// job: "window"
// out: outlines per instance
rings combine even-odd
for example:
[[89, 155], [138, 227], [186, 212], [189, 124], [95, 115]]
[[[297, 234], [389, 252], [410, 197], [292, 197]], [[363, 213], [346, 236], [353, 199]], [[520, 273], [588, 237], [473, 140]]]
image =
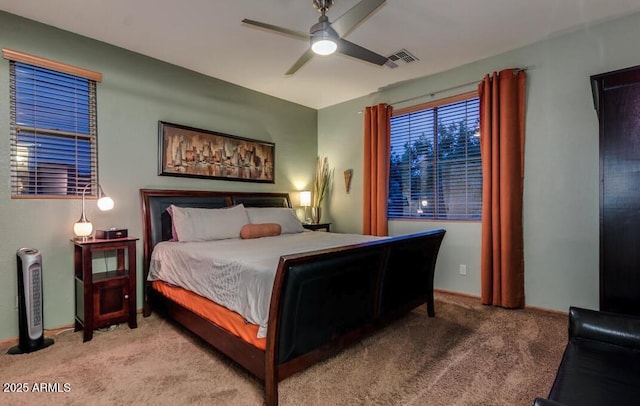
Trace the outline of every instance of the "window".
[[99, 74], [5, 49], [4, 57], [10, 60], [10, 86], [11, 190], [12, 197], [52, 197], [79, 196], [86, 184], [92, 184], [91, 195], [97, 194], [96, 111], [96, 78], [100, 78]]
[[481, 217], [482, 195], [482, 179], [479, 130], [479, 101], [476, 91], [455, 97], [395, 112], [391, 119], [391, 139], [388, 219], [467, 220], [479, 221]]

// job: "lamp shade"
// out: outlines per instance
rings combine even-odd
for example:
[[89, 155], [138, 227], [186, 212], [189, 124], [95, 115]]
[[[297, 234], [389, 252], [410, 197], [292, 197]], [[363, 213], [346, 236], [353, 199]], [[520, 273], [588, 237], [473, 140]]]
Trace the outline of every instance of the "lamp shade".
[[75, 235], [80, 238], [85, 238], [89, 237], [92, 233], [93, 231], [93, 227], [92, 223], [86, 220], [86, 218], [85, 221], [80, 220], [74, 224], [73, 230]]
[[103, 211], [107, 211], [113, 209], [114, 205], [114, 201], [109, 197], [107, 196], [103, 196], [98, 200], [97, 205], [99, 209]]
[[300, 194], [300, 205], [306, 207], [311, 205], [311, 192], [309, 191], [301, 191]]

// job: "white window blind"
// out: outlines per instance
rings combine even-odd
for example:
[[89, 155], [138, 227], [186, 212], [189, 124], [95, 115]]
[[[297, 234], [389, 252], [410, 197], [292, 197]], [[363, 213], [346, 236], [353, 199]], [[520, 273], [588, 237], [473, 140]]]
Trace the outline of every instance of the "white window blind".
[[480, 152], [479, 123], [479, 100], [475, 94], [454, 102], [440, 104], [432, 103], [426, 108], [413, 109], [406, 113], [400, 112], [391, 118], [391, 142], [388, 217], [392, 219], [470, 220], [475, 221], [481, 220], [482, 190], [482, 176]]
[[[97, 176], [96, 149], [96, 81], [79, 76], [27, 63], [10, 60], [11, 182], [12, 197], [81, 196], [83, 186], [96, 183]], [[95, 185], [91, 187], [91, 194], [96, 195]]]

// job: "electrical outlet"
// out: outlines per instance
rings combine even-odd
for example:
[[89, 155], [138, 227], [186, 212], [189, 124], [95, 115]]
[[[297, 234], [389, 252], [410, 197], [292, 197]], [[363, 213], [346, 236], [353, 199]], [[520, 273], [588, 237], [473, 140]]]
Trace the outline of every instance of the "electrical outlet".
[[467, 270], [466, 265], [462, 264], [459, 267], [459, 271], [460, 275], [467, 275]]

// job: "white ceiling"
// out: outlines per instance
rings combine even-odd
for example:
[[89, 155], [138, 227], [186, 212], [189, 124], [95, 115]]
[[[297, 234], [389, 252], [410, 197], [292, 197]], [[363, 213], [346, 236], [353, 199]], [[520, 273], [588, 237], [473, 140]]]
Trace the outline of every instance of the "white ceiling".
[[[397, 68], [380, 67], [337, 54], [325, 57], [316, 56], [293, 76], [283, 75], [308, 47], [307, 42], [244, 25], [240, 20], [247, 18], [305, 32], [317, 21], [319, 15], [312, 5], [312, 0], [0, 0], [0, 9], [168, 62], [251, 89], [317, 109], [369, 94], [390, 85], [442, 71], [526, 45], [563, 32], [640, 11], [640, 0], [390, 0], [344, 38], [387, 57], [404, 47], [420, 60]], [[328, 15], [331, 22], [356, 4], [359, 0], [336, 0]]]

